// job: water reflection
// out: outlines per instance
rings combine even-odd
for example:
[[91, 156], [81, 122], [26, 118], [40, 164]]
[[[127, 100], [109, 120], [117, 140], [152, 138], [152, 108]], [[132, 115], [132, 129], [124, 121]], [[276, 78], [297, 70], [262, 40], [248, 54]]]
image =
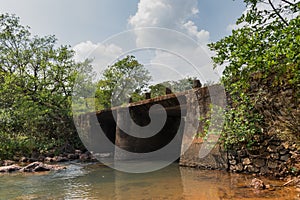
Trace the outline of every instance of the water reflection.
[[[69, 165], [67, 170], [59, 172], [53, 172], [41, 174], [24, 174], [0, 175], [0, 199], [71, 199], [86, 199], [90, 200], [97, 199], [114, 199], [118, 200], [129, 199], [133, 200], [136, 199], [198, 199], [203, 200], [210, 199], [267, 199], [284, 200], [297, 199], [298, 194], [294, 188], [277, 188], [273, 191], [257, 191], [247, 187], [253, 177], [244, 175], [234, 174], [229, 174], [225, 172], [219, 171], [200, 170], [188, 168], [182, 168], [174, 164], [155, 172], [144, 174], [130, 174], [116, 171], [99, 164], [85, 165], [73, 163]], [[282, 185], [281, 181], [273, 181], [265, 179], [265, 183], [273, 185]]]

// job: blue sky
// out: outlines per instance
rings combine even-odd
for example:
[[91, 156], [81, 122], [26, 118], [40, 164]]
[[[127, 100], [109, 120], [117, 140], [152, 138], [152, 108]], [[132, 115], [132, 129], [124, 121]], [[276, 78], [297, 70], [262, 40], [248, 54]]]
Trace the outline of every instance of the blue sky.
[[[69, 44], [73, 46], [80, 42], [89, 40], [96, 43], [102, 41], [111, 35], [116, 34], [129, 28], [127, 23], [130, 16], [133, 16], [137, 11], [139, 0], [89, 0], [85, 1], [81, 0], [28, 0], [24, 1], [16, 0], [0, 0], [0, 12], [3, 13], [7, 12], [16, 14], [20, 17], [23, 24], [31, 26], [32, 33], [40, 35], [47, 35], [52, 34], [56, 35], [61, 44]], [[209, 31], [211, 40], [215, 41], [228, 33], [227, 26], [234, 23], [237, 18], [245, 9], [244, 3], [240, 0], [198, 0], [198, 6], [199, 12], [197, 16], [192, 18], [196, 25], [200, 28]]]
[[[114, 61], [118, 59], [129, 50], [134, 50], [133, 54], [146, 66], [151, 70], [151, 74], [158, 78], [152, 82], [180, 79], [187, 76], [200, 77], [204, 83], [218, 80], [220, 71], [213, 71], [210, 57], [214, 54], [208, 50], [206, 44], [228, 35], [236, 20], [245, 10], [245, 5], [242, 0], [126, 0], [42, 0], [0, 0], [0, 12], [15, 14], [20, 17], [22, 24], [30, 26], [32, 34], [41, 36], [48, 35], [55, 35], [58, 39], [58, 44], [70, 45], [76, 52], [75, 59], [79, 61], [89, 58], [93, 58], [95, 67], [100, 68], [95, 70], [99, 72]], [[172, 31], [166, 32], [157, 30], [151, 35], [146, 31], [138, 31], [122, 34], [103, 44], [103, 40], [127, 30], [138, 29], [145, 27], [158, 27], [178, 31], [195, 40], [196, 46], [187, 39]], [[168, 51], [152, 50], [159, 46]], [[142, 48], [152, 46], [151, 52]], [[123, 45], [128, 41], [133, 41], [127, 46]]]

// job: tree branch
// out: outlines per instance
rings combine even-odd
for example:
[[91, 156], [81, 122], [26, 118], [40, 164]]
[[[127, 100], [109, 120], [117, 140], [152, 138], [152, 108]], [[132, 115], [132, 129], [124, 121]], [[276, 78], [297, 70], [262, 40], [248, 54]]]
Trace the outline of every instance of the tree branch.
[[296, 5], [295, 4], [290, 2], [286, 0], [280, 0], [292, 6]]
[[275, 13], [283, 22], [287, 27], [288, 25], [288, 23], [280, 14], [271, 1], [272, 0], [268, 0], [268, 1]]

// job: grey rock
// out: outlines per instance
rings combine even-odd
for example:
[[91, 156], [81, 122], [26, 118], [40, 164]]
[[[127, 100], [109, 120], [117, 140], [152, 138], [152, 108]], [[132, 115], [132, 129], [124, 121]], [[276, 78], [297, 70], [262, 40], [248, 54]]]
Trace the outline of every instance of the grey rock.
[[0, 173], [7, 173], [17, 171], [21, 169], [21, 167], [17, 165], [10, 165], [8, 166], [4, 166], [0, 167]]
[[280, 156], [280, 160], [286, 162], [289, 160], [290, 156], [291, 155], [288, 154]]
[[271, 153], [270, 156], [272, 159], [279, 159], [279, 154], [277, 153]]
[[252, 160], [253, 164], [255, 167], [260, 167], [258, 168], [265, 166], [265, 160], [260, 158], [256, 158]]
[[251, 173], [256, 173], [260, 171], [260, 170], [252, 165], [248, 165], [247, 167], [247, 171]]
[[278, 163], [273, 161], [268, 161], [268, 162], [267, 166], [271, 169], [276, 169], [278, 167]]
[[232, 165], [236, 165], [237, 161], [234, 159], [230, 160], [229, 159], [229, 163]]
[[15, 163], [15, 161], [9, 160], [4, 160], [2, 164], [4, 166], [8, 166], [16, 164]]
[[251, 162], [249, 158], [246, 158], [242, 160], [243, 165], [247, 165], [251, 164]]
[[271, 145], [267, 147], [267, 150], [270, 152], [276, 152], [277, 150], [277, 146], [273, 145]]

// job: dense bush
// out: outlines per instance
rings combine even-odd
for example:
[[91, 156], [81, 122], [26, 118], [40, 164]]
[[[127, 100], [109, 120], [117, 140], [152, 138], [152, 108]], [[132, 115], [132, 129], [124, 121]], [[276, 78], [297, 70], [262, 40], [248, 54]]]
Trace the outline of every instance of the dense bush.
[[[300, 116], [298, 110], [300, 109], [298, 100], [300, 96], [300, 70], [299, 66], [300, 62], [300, 21], [299, 12], [300, 6], [299, 2], [293, 1], [282, 1], [276, 6], [270, 1], [245, 0], [249, 7], [248, 12], [241, 17], [238, 21], [240, 28], [233, 30], [231, 35], [222, 39], [215, 43], [209, 45], [211, 49], [215, 51], [216, 55], [213, 59], [216, 64], [225, 66], [225, 68], [222, 79], [229, 97], [229, 106], [226, 112], [226, 121], [224, 129], [223, 138], [226, 145], [241, 144], [250, 146], [256, 140], [256, 136], [262, 134], [267, 134], [299, 141], [300, 135]], [[259, 9], [258, 3], [263, 3], [270, 6], [271, 10], [263, 9]]]
[[28, 27], [20, 25], [19, 18], [13, 15], [3, 14], [0, 17], [0, 158], [9, 158], [17, 154], [31, 155], [33, 153], [39, 153], [55, 148], [61, 148], [68, 144], [80, 144], [72, 121], [71, 102], [72, 89], [76, 78], [79, 72], [90, 67], [88, 61], [81, 63], [76, 63], [73, 59], [74, 52], [67, 46], [61, 46], [57, 47], [55, 36], [40, 37], [31, 35]]

